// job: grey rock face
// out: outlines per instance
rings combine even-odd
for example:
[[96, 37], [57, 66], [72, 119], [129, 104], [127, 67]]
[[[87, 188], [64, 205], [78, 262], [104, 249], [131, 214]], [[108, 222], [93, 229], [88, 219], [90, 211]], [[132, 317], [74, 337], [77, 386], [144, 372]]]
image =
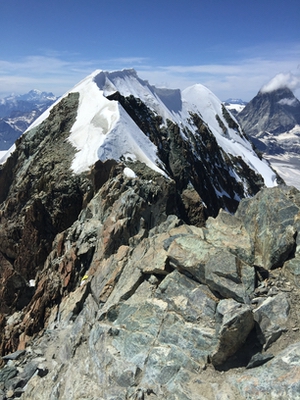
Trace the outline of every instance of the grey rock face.
[[217, 292], [223, 298], [231, 298], [241, 302], [249, 302], [248, 297], [253, 292], [255, 283], [255, 273], [254, 268], [246, 264], [229, 252], [218, 250], [214, 256], [210, 258], [205, 267], [205, 281], [212, 291]]
[[217, 309], [217, 322], [219, 323], [218, 332], [218, 345], [216, 350], [212, 356], [212, 363], [216, 366], [221, 365], [226, 359], [237, 351], [246, 340], [254, 325], [253, 315], [249, 306], [240, 304], [232, 299], [228, 299], [219, 301]]
[[245, 107], [237, 116], [237, 118], [245, 131], [253, 140], [258, 149], [268, 154], [279, 154], [287, 151], [294, 152], [299, 154], [299, 140], [295, 139], [292, 143], [288, 138], [278, 141], [275, 139], [282, 133], [290, 131], [291, 129], [300, 124], [300, 102], [287, 87], [266, 93], [259, 92]]
[[297, 198], [300, 198], [296, 189], [285, 187], [281, 188], [277, 187], [271, 191], [263, 190], [258, 194], [259, 201], [255, 201], [248, 199], [241, 202], [237, 211], [236, 215], [243, 223], [249, 234], [254, 252], [254, 264], [269, 270], [283, 265], [289, 256], [292, 256], [295, 249], [295, 239], [297, 235], [295, 227], [295, 218], [299, 211], [299, 205], [291, 199], [295, 193]]
[[270, 361], [257, 369], [251, 369], [238, 376], [234, 376], [230, 379], [239, 390], [241, 399], [255, 398], [260, 400], [269, 399], [285, 398], [286, 399], [300, 399], [300, 387], [299, 376], [300, 372], [299, 357], [300, 346], [299, 341], [295, 343], [290, 345]]
[[278, 339], [278, 338], [286, 329], [286, 323], [287, 323], [290, 306], [287, 297], [285, 293], [281, 293], [273, 297], [269, 297], [260, 304], [259, 307], [253, 310], [254, 319], [258, 324], [259, 333], [258, 337], [263, 345], [264, 343], [264, 348], [268, 348], [272, 342]]
[[[40, 278], [39, 289], [44, 279], [54, 280], [50, 265], [57, 265], [59, 259], [65, 267], [87, 262], [81, 273], [88, 277], [82, 281], [78, 278], [74, 289], [63, 296], [54, 307], [47, 306], [49, 314], [44, 335], [30, 341], [39, 356], [35, 359], [28, 351], [21, 353], [17, 359], [3, 360], [14, 364], [3, 368], [2, 382], [5, 393], [17, 385], [22, 385], [22, 399], [80, 399], [84, 398], [107, 399], [163, 398], [168, 399], [225, 399], [268, 398], [280, 390], [288, 396], [297, 395], [298, 383], [292, 372], [297, 370], [297, 319], [297, 298], [300, 289], [285, 277], [294, 277], [297, 271], [291, 262], [298, 257], [298, 238], [294, 237], [294, 253], [287, 255], [285, 249], [280, 256], [283, 265], [271, 270], [260, 268], [254, 263], [262, 249], [281, 248], [274, 237], [272, 248], [266, 224], [274, 224], [271, 211], [269, 220], [260, 217], [269, 202], [276, 211], [276, 219], [282, 230], [289, 226], [298, 231], [299, 193], [291, 188], [278, 188], [265, 190], [252, 199], [242, 202], [235, 216], [221, 212], [216, 219], [210, 218], [205, 227], [199, 228], [183, 224], [176, 216], [170, 216], [147, 232], [142, 222], [137, 230], [132, 228], [131, 237], [123, 242], [108, 256], [107, 245], [119, 236], [118, 207], [114, 207], [114, 190], [104, 204], [102, 197], [107, 191], [105, 183], [78, 219], [63, 235], [59, 234], [51, 257], [45, 264], [44, 278]], [[36, 294], [25, 320], [44, 300]], [[132, 196], [129, 208], [137, 211], [140, 203]], [[94, 250], [87, 259], [84, 255], [92, 246]], [[19, 323], [21, 317], [11, 319], [13, 325]], [[254, 234], [251, 221], [258, 220]], [[122, 214], [126, 222], [127, 209], [123, 209]], [[19, 371], [28, 365], [26, 374]], [[124, 185], [125, 193], [132, 187]], [[114, 186], [120, 182], [113, 177]]]

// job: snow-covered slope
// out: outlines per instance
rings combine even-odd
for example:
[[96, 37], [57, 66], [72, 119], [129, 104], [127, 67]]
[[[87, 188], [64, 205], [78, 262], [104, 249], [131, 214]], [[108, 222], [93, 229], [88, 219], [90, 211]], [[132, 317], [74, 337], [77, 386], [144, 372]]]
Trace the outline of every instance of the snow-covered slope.
[[[181, 127], [181, 135], [186, 140], [185, 130], [187, 129], [194, 135], [198, 135], [197, 128], [191, 118], [191, 112], [200, 115], [217, 140], [218, 144], [222, 150], [236, 157], [241, 157], [250, 168], [262, 175], [267, 186], [276, 185], [276, 177], [266, 161], [259, 159], [248, 140], [243, 136], [236, 122], [230, 127], [224, 113], [224, 107], [219, 99], [205, 87], [199, 84], [186, 89], [181, 94], [179, 90], [159, 89], [140, 79], [134, 70], [128, 70], [109, 72], [97, 70], [82, 81], [62, 97], [64, 97], [73, 92], [80, 92], [80, 97], [77, 118], [70, 135], [69, 139], [78, 151], [73, 162], [72, 167], [76, 174], [86, 170], [98, 160], [129, 158], [144, 162], [153, 169], [163, 172], [163, 166], [157, 155], [157, 149], [154, 145], [128, 115], [119, 102], [106, 98], [118, 91], [124, 97], [133, 96], [139, 99], [156, 115], [161, 116], [163, 126], [169, 120]], [[56, 102], [30, 126], [28, 131], [37, 126], [48, 117]]]
[[245, 107], [245, 105], [239, 104], [229, 104], [225, 103], [224, 105], [225, 105], [228, 111], [229, 111], [235, 116], [242, 111]]
[[[231, 128], [228, 124], [224, 115], [225, 109], [219, 99], [208, 89], [202, 85], [198, 84], [184, 90], [182, 94], [185, 101], [185, 106], [188, 112], [194, 111], [199, 113], [207, 124], [217, 140], [220, 147], [227, 153], [237, 157], [241, 157], [247, 163], [249, 167], [263, 176], [265, 181], [266, 186], [272, 186], [276, 185], [274, 172], [270, 168], [268, 164], [265, 160], [259, 159], [252, 147], [252, 145], [241, 132], [238, 126]], [[220, 124], [225, 128], [221, 129]]]
[[223, 103], [228, 111], [229, 111], [235, 116], [243, 110], [247, 104], [247, 102], [246, 102], [241, 99], [238, 99], [230, 98], [223, 102]]

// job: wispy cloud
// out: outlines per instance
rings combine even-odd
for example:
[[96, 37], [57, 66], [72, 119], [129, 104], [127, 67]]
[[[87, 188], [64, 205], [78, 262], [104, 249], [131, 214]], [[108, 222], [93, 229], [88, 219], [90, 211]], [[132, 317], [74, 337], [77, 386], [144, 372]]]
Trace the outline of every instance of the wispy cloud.
[[296, 90], [296, 89], [300, 88], [300, 76], [296, 76], [293, 74], [289, 73], [283, 74], [285, 73], [281, 73], [279, 74], [278, 74], [274, 77], [266, 84], [261, 88], [262, 93], [263, 92], [269, 92], [282, 88], [287, 87], [292, 90]]
[[0, 95], [2, 96], [11, 93], [23, 93], [33, 88], [36, 88], [41, 90], [52, 91], [56, 94], [62, 94], [85, 76], [91, 72], [97, 67], [95, 61], [72, 61], [67, 58], [63, 58], [58, 56], [46, 56], [34, 55], [12, 61], [0, 60]]
[[226, 62], [214, 63], [199, 63], [191, 65], [160, 65], [150, 58], [136, 56], [108, 59], [95, 59], [85, 60], [81, 59], [79, 54], [58, 53], [50, 50], [42, 55], [34, 55], [14, 60], [0, 60], [0, 98], [13, 92], [18, 93], [24, 93], [34, 88], [53, 92], [57, 95], [63, 94], [87, 75], [96, 69], [111, 69], [135, 68], [141, 78], [147, 80], [154, 85], [181, 89], [196, 83], [200, 83], [206, 86], [216, 94], [220, 99], [224, 100], [229, 97], [240, 97], [247, 101], [255, 96], [262, 86], [269, 82], [275, 76], [280, 73], [300, 76], [300, 44], [295, 44], [289, 47], [277, 48], [275, 53], [272, 46], [237, 50], [236, 58]]
[[120, 58], [115, 58], [106, 60], [102, 60], [102, 62], [106, 64], [125, 65], [129, 66], [132, 65], [146, 64], [149, 60], [149, 58], [143, 57], [118, 57]]
[[[230, 63], [218, 64], [206, 64], [187, 66], [179, 65], [145, 69], [137, 69], [141, 77], [147, 79], [152, 83], [162, 84], [166, 83], [166, 86], [175, 85], [174, 87], [184, 88], [195, 83], [200, 83], [206, 86], [216, 94], [220, 98], [224, 100], [229, 97], [240, 97], [248, 101], [255, 96], [262, 86], [279, 73], [299, 75], [298, 63], [295, 59], [273, 60], [265, 58], [249, 58]], [[298, 86], [294, 85], [295, 90]], [[300, 51], [299, 53], [299, 61], [300, 59]]]
[[132, 68], [144, 64], [149, 60], [144, 57], [132, 57], [108, 59], [103, 60], [99, 59], [87, 60], [80, 60], [79, 55], [63, 53], [59, 53], [54, 51], [47, 51], [47, 55], [34, 55], [11, 61], [0, 59], [0, 97], [13, 93], [24, 93], [34, 88], [42, 90], [51, 91], [58, 95], [62, 94], [71, 88], [87, 75], [98, 69], [108, 69], [106, 70], [125, 68]]

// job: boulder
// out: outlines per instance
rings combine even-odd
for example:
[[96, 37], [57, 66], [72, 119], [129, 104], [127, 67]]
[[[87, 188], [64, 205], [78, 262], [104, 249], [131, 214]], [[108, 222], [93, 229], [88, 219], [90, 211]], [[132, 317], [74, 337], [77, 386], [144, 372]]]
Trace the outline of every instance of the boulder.
[[175, 237], [168, 250], [168, 256], [170, 260], [170, 264], [180, 271], [187, 273], [192, 276], [199, 282], [207, 284], [211, 290], [215, 292], [222, 298], [233, 298], [240, 302], [249, 302], [248, 297], [254, 291], [255, 279], [255, 273], [254, 268], [248, 265], [226, 250], [216, 247], [206, 241], [199, 235], [185, 235], [183, 236]]
[[209, 217], [206, 222], [205, 228], [203, 229], [206, 241], [212, 244], [216, 247], [229, 251], [248, 264], [252, 264], [254, 260], [254, 250], [252, 244], [251, 238], [243, 223], [243, 219], [238, 218], [237, 216], [220, 209], [219, 213], [216, 218]]
[[217, 307], [217, 329], [216, 333], [218, 340], [218, 344], [216, 349], [211, 356], [211, 360], [214, 366], [220, 366], [243, 345], [254, 326], [254, 321], [251, 309], [248, 305], [241, 304], [232, 299], [225, 299], [220, 301]]
[[246, 367], [247, 369], [254, 368], [261, 365], [265, 364], [265, 363], [274, 358], [275, 357], [271, 354], [267, 354], [257, 353], [253, 355], [250, 360]]
[[210, 257], [205, 266], [205, 282], [211, 290], [219, 294], [220, 298], [231, 298], [239, 302], [246, 303], [250, 303], [249, 296], [254, 291], [255, 285], [255, 272], [254, 268], [248, 265], [229, 252], [225, 250], [216, 249], [215, 254]]
[[254, 253], [254, 264], [268, 270], [281, 266], [288, 258], [293, 256], [296, 246], [295, 238], [297, 232], [294, 225], [295, 217], [299, 212], [300, 208], [292, 199], [293, 196], [297, 196], [293, 187], [275, 187], [270, 189], [262, 189], [253, 199], [243, 199], [240, 204], [235, 215], [242, 221], [251, 239]]
[[205, 283], [205, 265], [209, 258], [216, 253], [215, 247], [204, 241], [202, 236], [191, 234], [182, 236], [174, 237], [168, 249], [168, 255], [171, 266], [192, 276], [201, 283]]
[[257, 308], [253, 310], [254, 319], [258, 325], [258, 337], [260, 341], [264, 346], [266, 350], [273, 342], [277, 340], [282, 333], [286, 330], [286, 326], [290, 309], [290, 305], [286, 294], [282, 292], [273, 297], [269, 297], [264, 300]]

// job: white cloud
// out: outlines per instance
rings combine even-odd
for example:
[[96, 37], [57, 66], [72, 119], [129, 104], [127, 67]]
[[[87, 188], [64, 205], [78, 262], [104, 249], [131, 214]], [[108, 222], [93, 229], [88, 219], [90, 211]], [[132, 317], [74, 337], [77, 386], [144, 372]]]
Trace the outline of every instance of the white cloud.
[[58, 95], [62, 94], [74, 86], [77, 82], [96, 69], [94, 61], [71, 61], [58, 56], [30, 56], [14, 61], [0, 60], [0, 89], [1, 87], [0, 97], [13, 93], [24, 93], [34, 88], [47, 91], [51, 91]]
[[[250, 100], [258, 93], [259, 89], [275, 75], [282, 71], [293, 71], [296, 76], [297, 72], [297, 62], [294, 60], [274, 60], [262, 58], [248, 58], [233, 63], [221, 64], [208, 64], [188, 66], [183, 65], [152, 68], [138, 68], [138, 73], [143, 79], [147, 79], [153, 84], [162, 84], [166, 83], [165, 86], [183, 88], [196, 83], [200, 83], [206, 86], [216, 94], [222, 101], [230, 97], [239, 97], [245, 100]], [[300, 86], [294, 85], [294, 90]]]
[[[108, 59], [99, 59], [81, 60], [79, 54], [58, 53], [53, 51], [43, 55], [35, 55], [14, 61], [0, 60], [0, 98], [13, 92], [18, 93], [24, 93], [34, 88], [47, 91], [51, 91], [58, 96], [69, 90], [82, 79], [96, 69], [113, 70], [127, 68], [135, 68], [141, 78], [147, 80], [153, 85], [184, 89], [188, 86], [198, 83], [205, 85], [211, 90], [222, 100], [232, 97], [239, 97], [245, 100], [250, 100], [256, 95], [260, 88], [268, 82], [275, 76], [299, 76], [300, 47], [298, 43], [287, 48], [277, 48], [276, 52], [272, 51], [266, 46], [236, 52], [237, 59], [226, 62], [214, 63], [202, 63], [191, 65], [155, 65], [153, 59], [142, 57], [132, 57]], [[300, 90], [297, 82], [289, 79], [298, 98], [300, 95]], [[282, 78], [281, 83], [286, 79]]]
[[288, 88], [292, 90], [296, 90], [296, 89], [300, 88], [300, 77], [296, 76], [291, 73], [279, 73], [274, 77], [266, 84], [261, 88], [261, 92], [271, 92], [278, 89], [287, 87]]

